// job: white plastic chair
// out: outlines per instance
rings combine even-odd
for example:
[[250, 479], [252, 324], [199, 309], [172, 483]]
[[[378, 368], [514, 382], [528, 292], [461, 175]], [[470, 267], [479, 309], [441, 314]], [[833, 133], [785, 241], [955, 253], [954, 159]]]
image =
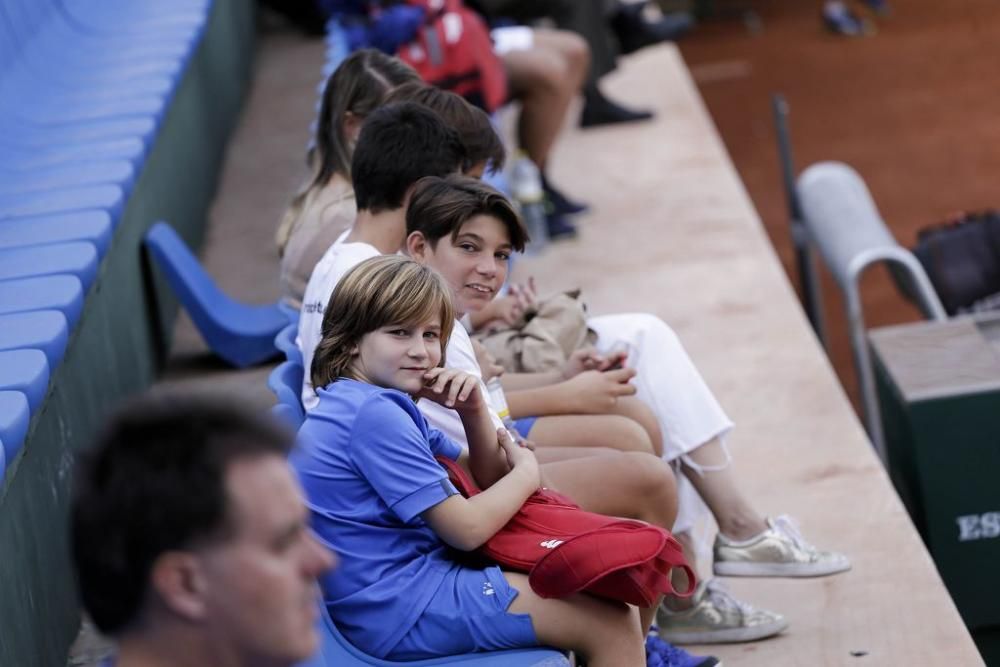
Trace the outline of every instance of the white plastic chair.
[[947, 315], [925, 271], [914, 255], [896, 241], [880, 215], [868, 189], [860, 175], [848, 165], [838, 162], [823, 162], [811, 166], [800, 175], [797, 182], [797, 193], [809, 241], [817, 250], [831, 272], [844, 296], [845, 308], [862, 402], [863, 416], [867, 431], [880, 457], [886, 459], [882, 427], [859, 290], [859, 281], [865, 269], [878, 262], [888, 262], [908, 277], [925, 314], [932, 320], [946, 320]]

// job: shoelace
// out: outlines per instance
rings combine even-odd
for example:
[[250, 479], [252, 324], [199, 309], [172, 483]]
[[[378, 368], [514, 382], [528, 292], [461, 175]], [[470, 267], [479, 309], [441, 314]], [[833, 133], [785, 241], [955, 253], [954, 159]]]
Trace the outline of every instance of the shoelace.
[[815, 555], [818, 551], [813, 545], [806, 541], [800, 530], [796, 521], [791, 517], [787, 515], [780, 515], [772, 519], [772, 526], [779, 532], [788, 537], [797, 548], [811, 555]]
[[738, 611], [744, 619], [756, 612], [756, 608], [751, 605], [736, 598], [732, 594], [721, 582], [713, 578], [708, 581], [705, 588], [706, 594], [713, 606], [724, 609], [730, 609]]

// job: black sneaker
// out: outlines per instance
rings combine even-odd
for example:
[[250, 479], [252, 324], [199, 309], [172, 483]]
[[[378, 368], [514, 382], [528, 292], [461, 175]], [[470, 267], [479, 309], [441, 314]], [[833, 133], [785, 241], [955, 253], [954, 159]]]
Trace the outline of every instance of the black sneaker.
[[584, 128], [610, 124], [633, 122], [649, 120], [654, 116], [651, 112], [643, 110], [632, 110], [619, 105], [605, 97], [596, 87], [592, 86], [585, 89], [584, 94], [585, 101], [580, 118], [580, 126]]
[[858, 37], [872, 34], [874, 30], [872, 26], [841, 2], [830, 2], [824, 6], [822, 17], [824, 25], [828, 30], [836, 34], [852, 37]]
[[692, 30], [695, 24], [694, 18], [688, 12], [675, 12], [667, 14], [657, 13], [651, 17], [647, 15], [647, 2], [621, 3], [618, 10], [608, 21], [617, 38], [623, 55], [632, 53], [646, 47], [666, 41], [675, 41]]
[[584, 203], [571, 200], [553, 186], [543, 173], [542, 178], [542, 185], [547, 204], [546, 209], [547, 212], [558, 215], [574, 215], [583, 213], [589, 210], [589, 206]]
[[546, 221], [549, 239], [552, 240], [575, 238], [578, 233], [577, 227], [562, 216], [553, 213], [546, 215]]

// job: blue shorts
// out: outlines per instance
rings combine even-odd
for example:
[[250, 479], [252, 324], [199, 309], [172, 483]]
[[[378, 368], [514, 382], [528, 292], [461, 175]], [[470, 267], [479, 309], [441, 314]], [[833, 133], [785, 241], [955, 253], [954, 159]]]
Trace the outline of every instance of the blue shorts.
[[519, 593], [507, 581], [498, 567], [492, 566], [485, 569], [459, 568], [449, 573], [428, 606], [415, 624], [385, 658], [392, 660], [414, 660], [484, 651], [537, 647], [538, 642], [530, 616], [526, 614], [511, 614], [506, 611]]
[[538, 418], [536, 415], [515, 420], [514, 427], [523, 438], [528, 438], [529, 433]]

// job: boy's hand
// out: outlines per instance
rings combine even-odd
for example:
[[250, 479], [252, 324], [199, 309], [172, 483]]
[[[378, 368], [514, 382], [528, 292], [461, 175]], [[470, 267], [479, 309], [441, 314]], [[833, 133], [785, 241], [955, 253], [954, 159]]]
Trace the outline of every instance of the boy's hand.
[[486, 405], [480, 390], [480, 381], [477, 377], [456, 369], [435, 367], [427, 371], [424, 375], [425, 386], [418, 396], [435, 402], [446, 407], [461, 412], [473, 412], [486, 409]]
[[527, 283], [519, 284], [515, 283], [510, 285], [509, 290], [510, 295], [516, 298], [521, 307], [522, 313], [537, 309], [537, 293], [535, 281], [533, 277], [529, 277]]
[[565, 384], [570, 393], [570, 408], [575, 412], [600, 414], [610, 412], [615, 406], [619, 397], [634, 395], [637, 389], [628, 382], [636, 375], [635, 370], [626, 368], [602, 372], [598, 370], [587, 370], [568, 380]]
[[566, 381], [586, 371], [593, 370], [603, 371], [610, 367], [611, 363], [608, 358], [600, 354], [594, 347], [588, 346], [576, 350], [570, 355], [562, 370], [562, 376]]
[[505, 371], [504, 367], [496, 363], [496, 360], [490, 352], [476, 339], [472, 339], [472, 343], [476, 358], [481, 370], [483, 382], [485, 383], [494, 377], [500, 377]]
[[531, 484], [532, 490], [540, 487], [541, 483], [539, 466], [536, 457], [532, 451], [515, 443], [505, 428], [499, 428], [497, 432], [498, 441], [507, 459], [508, 464], [512, 472], [516, 470], [520, 473], [526, 475]]

